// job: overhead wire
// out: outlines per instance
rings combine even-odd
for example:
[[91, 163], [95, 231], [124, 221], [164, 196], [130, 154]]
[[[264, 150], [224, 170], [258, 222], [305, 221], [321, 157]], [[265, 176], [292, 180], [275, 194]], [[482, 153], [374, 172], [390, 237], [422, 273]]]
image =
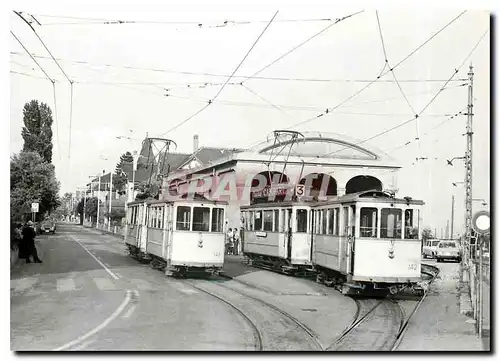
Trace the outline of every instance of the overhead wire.
[[[179, 70], [160, 68], [154, 68], [138, 67], [116, 64], [98, 63], [79, 60], [56, 58], [58, 61], [91, 66], [98, 66], [111, 67], [137, 71], [158, 72], [172, 73], [185, 75], [219, 77], [226, 78], [232, 76], [229, 74], [223, 74], [204, 72], [192, 72]], [[252, 76], [252, 80], [286, 81], [309, 82], [322, 82], [345, 83], [368, 83], [372, 81], [368, 79], [333, 79], [311, 78], [283, 77], [278, 77]], [[442, 79], [398, 79], [399, 83], [406, 82], [416, 83], [427, 82], [433, 83], [446, 81]], [[234, 75], [232, 79], [245, 79], [251, 77], [247, 75]], [[51, 59], [50, 57], [33, 54], [30, 55], [36, 58], [47, 59]], [[386, 79], [380, 79], [379, 82], [384, 83], [392, 83], [395, 81]], [[140, 84], [169, 84], [166, 82], [157, 82], [153, 83], [149, 82], [148, 81]], [[13, 51], [9, 54], [18, 56], [22, 56], [25, 54]], [[467, 79], [456, 79], [453, 81], [467, 81]], [[196, 82], [191, 84], [203, 84], [207, 82]], [[213, 83], [212, 85], [217, 85], [217, 83]], [[91, 69], [97, 71], [99, 70]]]
[[226, 85], [232, 77], [241, 66], [255, 46], [260, 39], [269, 27], [277, 15], [279, 11], [276, 12], [259, 36], [252, 45], [231, 75], [213, 98], [203, 107], [195, 113], [176, 125], [172, 128], [166, 132], [161, 134], [160, 136], [165, 135], [176, 129], [200, 113], [212, 104], [214, 100], [218, 97]]
[[49, 54], [66, 78], [70, 84], [71, 91], [70, 114], [69, 138], [68, 153], [68, 159], [70, 159], [71, 149], [72, 122], [73, 97], [73, 82], [64, 71], [61, 66], [57, 61], [44, 42], [30, 23], [17, 11], [13, 11], [16, 15], [24, 21], [31, 29], [42, 44]]
[[[346, 99], [342, 101], [338, 104], [331, 108], [328, 108], [323, 112], [315, 116], [295, 124], [287, 129], [291, 129], [301, 125], [303, 125], [330, 113], [333, 110], [344, 104], [351, 99], [358, 95], [387, 74], [390, 70], [383, 72], [387, 67], [387, 62], [385, 61], [384, 66], [378, 76]], [[402, 64], [432, 39], [440, 33], [454, 22], [463, 15], [467, 11], [463, 11], [430, 37], [404, 58], [394, 66], [393, 65], [392, 70], [398, 67]], [[447, 83], [450, 81], [448, 78]]]
[[343, 17], [338, 19], [333, 23], [329, 25], [320, 31], [316, 33], [307, 39], [286, 52], [253, 74], [242, 81], [243, 83], [251, 79], [263, 71], [276, 63], [288, 55], [302, 46], [329, 29], [333, 26], [347, 19], [365, 11], [363, 10], [357, 12]]
[[[54, 106], [54, 117], [56, 128], [56, 133], [59, 159], [61, 159], [60, 145], [60, 141], [58, 129], [57, 112], [55, 85], [55, 80], [48, 76], [47, 72], [46, 72], [31, 54], [28, 50], [16, 35], [11, 31], [11, 33], [18, 42], [37, 65], [44, 74], [48, 80], [52, 83], [53, 88]], [[23, 75], [30, 76], [30, 75], [23, 73], [17, 73]], [[14, 73], [16, 72], [10, 71]]]
[[[489, 31], [488, 28], [483, 34], [470, 51], [464, 59], [458, 68], [455, 68], [451, 76], [439, 90], [431, 99], [422, 109], [421, 111], [412, 118], [397, 125], [368, 138], [354, 144], [354, 145], [358, 145], [386, 134], [407, 124], [413, 121], [418, 117], [430, 106], [446, 87], [451, 80], [459, 71], [470, 57], [486, 35]], [[337, 151], [328, 153], [322, 156], [332, 155], [350, 147], [346, 147]]]

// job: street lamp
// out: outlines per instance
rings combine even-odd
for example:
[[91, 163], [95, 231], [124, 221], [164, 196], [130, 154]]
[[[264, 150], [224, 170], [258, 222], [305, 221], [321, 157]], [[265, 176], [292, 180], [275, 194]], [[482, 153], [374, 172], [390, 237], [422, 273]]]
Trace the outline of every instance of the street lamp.
[[455, 157], [450, 160], [446, 159], [448, 160], [446, 160], [448, 165], [453, 166], [453, 160], [458, 159], [466, 160], [465, 159], [467, 158], [464, 156], [460, 157]]

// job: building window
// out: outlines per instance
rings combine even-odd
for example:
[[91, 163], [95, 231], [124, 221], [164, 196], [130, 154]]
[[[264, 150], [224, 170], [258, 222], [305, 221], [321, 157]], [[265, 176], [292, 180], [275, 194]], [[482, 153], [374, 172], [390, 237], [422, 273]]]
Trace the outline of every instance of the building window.
[[186, 206], [179, 206], [177, 209], [176, 229], [178, 230], [182, 230], [186, 231], [190, 230], [190, 226], [191, 208]]
[[303, 233], [307, 232], [307, 210], [303, 209], [297, 209], [296, 212], [297, 232], [299, 233]]
[[212, 211], [212, 232], [223, 232], [224, 213], [224, 209], [220, 208], [213, 208]]
[[377, 208], [373, 208], [363, 207], [360, 211], [360, 237], [366, 237], [377, 238]]
[[402, 210], [393, 208], [385, 208], [381, 210], [381, 238], [401, 238], [402, 214]]
[[208, 232], [209, 230], [210, 225], [209, 221], [210, 213], [210, 208], [206, 207], [194, 207], [193, 210], [193, 231], [204, 232]]
[[274, 214], [272, 210], [268, 211], [264, 211], [264, 225], [263, 230], [272, 232], [273, 230], [273, 214]]
[[255, 219], [254, 221], [255, 231], [261, 231], [262, 229], [262, 211], [255, 211]]

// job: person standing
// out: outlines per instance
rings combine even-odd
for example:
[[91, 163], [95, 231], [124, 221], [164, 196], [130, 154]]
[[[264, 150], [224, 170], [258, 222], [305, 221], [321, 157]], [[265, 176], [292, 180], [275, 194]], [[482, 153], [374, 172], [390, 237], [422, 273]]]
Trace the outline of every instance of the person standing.
[[232, 250], [233, 236], [232, 228], [227, 228], [228, 230], [226, 236], [226, 255], [230, 255], [232, 254]]
[[22, 231], [23, 240], [22, 242], [25, 249], [25, 253], [26, 263], [31, 263], [30, 256], [33, 256], [33, 261], [36, 263], [42, 263], [37, 254], [36, 246], [35, 245], [35, 241], [36, 233], [34, 229], [34, 225], [32, 221], [28, 221], [27, 224]]
[[239, 245], [240, 241], [239, 237], [239, 233], [237, 228], [234, 228], [233, 231], [233, 255], [239, 255]]

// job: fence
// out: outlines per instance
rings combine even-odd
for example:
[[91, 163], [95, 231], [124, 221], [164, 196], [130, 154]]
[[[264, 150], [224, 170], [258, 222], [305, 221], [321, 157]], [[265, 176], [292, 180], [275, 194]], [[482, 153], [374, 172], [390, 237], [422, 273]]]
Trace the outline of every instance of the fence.
[[[482, 270], [480, 270], [480, 264], [479, 260], [469, 260], [469, 277], [470, 293], [474, 315], [474, 319], [476, 320], [476, 329], [478, 333], [480, 332], [482, 336], [489, 336], [490, 328], [490, 263], [489, 258], [483, 258]], [[482, 281], [480, 278], [482, 272]], [[479, 312], [480, 306], [482, 312]]]

